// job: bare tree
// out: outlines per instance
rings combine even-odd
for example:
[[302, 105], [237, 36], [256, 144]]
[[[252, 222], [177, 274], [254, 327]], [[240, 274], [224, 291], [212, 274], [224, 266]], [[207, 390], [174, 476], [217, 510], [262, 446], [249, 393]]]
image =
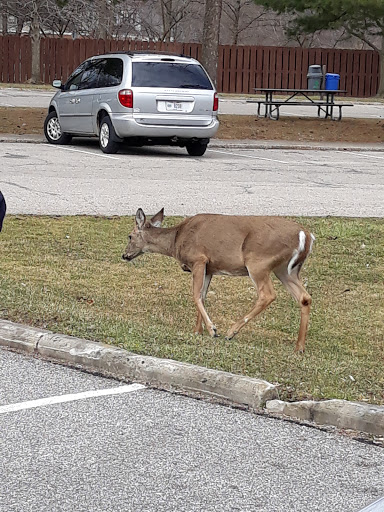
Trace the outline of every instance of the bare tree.
[[1, 15], [1, 19], [2, 25], [1, 23], [2, 30], [2, 34], [5, 35], [8, 33], [8, 16], [7, 12], [8, 12], [7, 4], [7, 0], [3, 0], [0, 4]]
[[41, 3], [35, 0], [31, 2], [31, 12], [30, 35], [31, 39], [32, 59], [32, 63], [31, 82], [34, 83], [40, 82], [40, 22], [39, 7], [41, 7]]
[[222, 26], [225, 24], [231, 35], [231, 44], [238, 45], [240, 41], [241, 34], [251, 28], [255, 27], [258, 22], [267, 15], [268, 11], [255, 5], [254, 0], [223, 0], [223, 13]]
[[183, 30], [182, 26], [192, 22], [195, 11], [195, 7], [201, 5], [199, 0], [160, 0], [161, 13], [163, 32], [160, 39], [164, 41], [180, 41]]
[[40, 27], [42, 20], [42, 13], [44, 9], [49, 13], [49, 8], [47, 4], [51, 0], [29, 0], [25, 1], [17, 0], [7, 0], [2, 2], [2, 16], [7, 18], [7, 22], [9, 16], [13, 16], [17, 21], [16, 33], [21, 33], [26, 23], [29, 27], [29, 31], [31, 39], [32, 53], [32, 72], [31, 81], [36, 82], [40, 82]]
[[220, 30], [220, 24], [222, 9], [222, 0], [206, 0], [203, 34], [202, 49], [202, 63], [216, 86], [217, 83], [217, 76], [218, 58]]

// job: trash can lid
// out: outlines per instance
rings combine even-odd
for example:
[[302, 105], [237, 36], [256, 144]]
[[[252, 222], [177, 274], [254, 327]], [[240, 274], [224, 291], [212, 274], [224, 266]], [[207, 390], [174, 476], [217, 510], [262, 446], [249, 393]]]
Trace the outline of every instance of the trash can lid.
[[331, 78], [340, 78], [340, 75], [338, 74], [328, 73], [327, 72], [325, 76]]

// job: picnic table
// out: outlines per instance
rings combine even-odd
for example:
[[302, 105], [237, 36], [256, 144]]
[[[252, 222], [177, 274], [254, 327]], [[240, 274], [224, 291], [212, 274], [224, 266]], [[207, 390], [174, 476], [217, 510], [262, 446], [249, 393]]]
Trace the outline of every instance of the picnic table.
[[[268, 117], [274, 120], [278, 120], [280, 115], [280, 107], [285, 105], [292, 106], [315, 106], [318, 110], [317, 115], [320, 117], [329, 118], [333, 120], [341, 120], [342, 116], [342, 107], [354, 105], [351, 103], [345, 103], [335, 102], [335, 96], [347, 92], [344, 90], [329, 90], [325, 89], [315, 90], [310, 89], [274, 88], [255, 88], [254, 91], [265, 94], [265, 100], [247, 100], [247, 102], [258, 104], [257, 116]], [[276, 98], [277, 95], [288, 95], [288, 98], [284, 99]], [[334, 115], [334, 109], [339, 109], [337, 118]], [[320, 99], [314, 99], [311, 95], [320, 96]], [[262, 104], [265, 108], [263, 116], [261, 110]]]

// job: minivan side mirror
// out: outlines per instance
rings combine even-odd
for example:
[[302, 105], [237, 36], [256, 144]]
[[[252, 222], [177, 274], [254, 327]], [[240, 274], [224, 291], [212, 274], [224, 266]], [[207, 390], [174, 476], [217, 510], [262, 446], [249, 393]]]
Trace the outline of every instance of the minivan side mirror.
[[53, 87], [57, 88], [62, 89], [62, 84], [61, 80], [54, 80], [52, 84], [53, 86]]

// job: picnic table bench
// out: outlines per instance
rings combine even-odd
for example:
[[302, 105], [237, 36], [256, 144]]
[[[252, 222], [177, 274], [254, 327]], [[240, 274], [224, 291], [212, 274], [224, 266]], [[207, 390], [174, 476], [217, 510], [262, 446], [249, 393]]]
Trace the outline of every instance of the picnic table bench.
[[[322, 89], [318, 90], [306, 89], [295, 89], [265, 88], [255, 88], [255, 92], [259, 91], [265, 94], [265, 99], [261, 100], [250, 99], [246, 102], [258, 104], [257, 115], [260, 117], [268, 117], [274, 120], [278, 120], [280, 116], [280, 107], [285, 105], [294, 106], [316, 106], [318, 110], [317, 114], [319, 118], [323, 113], [325, 118], [329, 118], [333, 120], [341, 120], [342, 116], [342, 107], [353, 106], [351, 102], [345, 103], [335, 102], [335, 95], [347, 92], [344, 90], [332, 90]], [[273, 95], [288, 95], [288, 99], [276, 99]], [[320, 99], [315, 99], [309, 95], [320, 95]], [[338, 109], [338, 116], [334, 117], [334, 109]], [[265, 106], [264, 115], [261, 114], [261, 107]], [[303, 99], [298, 101], [298, 97]]]

